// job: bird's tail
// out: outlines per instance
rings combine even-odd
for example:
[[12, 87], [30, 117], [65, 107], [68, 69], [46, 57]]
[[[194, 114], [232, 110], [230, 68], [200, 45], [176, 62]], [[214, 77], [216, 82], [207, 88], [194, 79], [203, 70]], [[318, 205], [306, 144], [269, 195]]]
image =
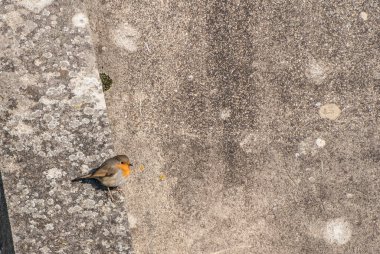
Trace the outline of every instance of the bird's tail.
[[75, 182], [90, 178], [91, 178], [91, 174], [86, 174], [88, 175], [81, 176], [71, 180], [71, 182]]

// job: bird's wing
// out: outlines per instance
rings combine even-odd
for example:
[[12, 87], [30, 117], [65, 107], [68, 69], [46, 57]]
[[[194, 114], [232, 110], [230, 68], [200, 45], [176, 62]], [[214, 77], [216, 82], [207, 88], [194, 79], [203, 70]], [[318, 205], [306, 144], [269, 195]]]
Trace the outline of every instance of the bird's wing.
[[114, 168], [109, 166], [104, 166], [97, 169], [92, 173], [91, 177], [95, 178], [98, 177], [106, 177], [111, 176], [117, 173], [117, 169]]

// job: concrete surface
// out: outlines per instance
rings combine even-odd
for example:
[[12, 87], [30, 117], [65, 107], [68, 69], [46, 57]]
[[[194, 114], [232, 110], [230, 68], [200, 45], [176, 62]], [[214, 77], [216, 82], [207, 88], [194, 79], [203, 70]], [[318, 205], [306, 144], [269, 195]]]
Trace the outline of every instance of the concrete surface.
[[127, 214], [123, 196], [119, 197], [117, 203], [112, 203], [103, 191], [94, 189], [90, 184], [72, 184], [70, 180], [98, 165], [106, 158], [114, 154], [103, 94], [96, 67], [94, 51], [84, 7], [80, 1], [25, 0], [21, 1], [0, 1], [0, 90], [0, 117], [1, 121], [0, 140], [1, 169], [16, 253], [24, 254], [41, 253], [131, 253]]
[[380, 68], [379, 49], [380, 7], [378, 1], [177, 1], [137, 1], [131, 0], [87, 1], [90, 23], [94, 31], [99, 68], [113, 79], [113, 86], [105, 95], [117, 151], [127, 151], [138, 168], [127, 187], [127, 199], [133, 243], [136, 253], [285, 253], [380, 253], [379, 201], [379, 114]]

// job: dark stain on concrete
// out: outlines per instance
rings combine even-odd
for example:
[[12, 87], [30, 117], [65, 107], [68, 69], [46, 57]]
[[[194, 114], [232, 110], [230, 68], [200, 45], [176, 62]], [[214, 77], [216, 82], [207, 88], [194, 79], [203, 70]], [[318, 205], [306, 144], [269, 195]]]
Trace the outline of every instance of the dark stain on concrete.
[[212, 80], [217, 90], [217, 94], [212, 101], [213, 108], [217, 113], [221, 109], [231, 110], [231, 116], [221, 122], [223, 135], [222, 142], [222, 151], [226, 166], [224, 183], [227, 188], [245, 184], [246, 172], [244, 165], [239, 165], [240, 157], [244, 156], [241, 151], [234, 135], [240, 126], [255, 127], [257, 111], [256, 86], [250, 80], [252, 58], [255, 52], [252, 46], [252, 41], [249, 34], [249, 21], [252, 16], [252, 4], [249, 2], [241, 2], [239, 6], [227, 1], [214, 1], [208, 6], [209, 10], [209, 14], [207, 18], [207, 27], [208, 35], [207, 39], [209, 46], [208, 73]]

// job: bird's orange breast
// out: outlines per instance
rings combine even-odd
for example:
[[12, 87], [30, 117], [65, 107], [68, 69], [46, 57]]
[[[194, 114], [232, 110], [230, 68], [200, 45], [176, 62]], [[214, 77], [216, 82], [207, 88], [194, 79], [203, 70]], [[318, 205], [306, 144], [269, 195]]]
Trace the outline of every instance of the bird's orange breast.
[[129, 165], [125, 164], [117, 164], [116, 166], [122, 170], [122, 173], [124, 177], [125, 177], [129, 176], [131, 172], [130, 167]]

